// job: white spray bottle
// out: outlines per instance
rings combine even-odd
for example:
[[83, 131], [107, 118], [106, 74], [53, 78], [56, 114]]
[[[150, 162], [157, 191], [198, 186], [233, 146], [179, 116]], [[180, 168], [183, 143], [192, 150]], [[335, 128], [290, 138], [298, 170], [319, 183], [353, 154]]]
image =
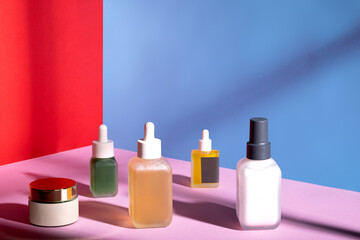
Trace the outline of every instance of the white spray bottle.
[[270, 149], [270, 142], [268, 142], [268, 120], [265, 118], [252, 118], [250, 121], [250, 136], [247, 145], [247, 157], [240, 160], [237, 165], [237, 203], [236, 210], [238, 218], [243, 229], [276, 229], [280, 223], [281, 215], [281, 170], [275, 161], [271, 158]]

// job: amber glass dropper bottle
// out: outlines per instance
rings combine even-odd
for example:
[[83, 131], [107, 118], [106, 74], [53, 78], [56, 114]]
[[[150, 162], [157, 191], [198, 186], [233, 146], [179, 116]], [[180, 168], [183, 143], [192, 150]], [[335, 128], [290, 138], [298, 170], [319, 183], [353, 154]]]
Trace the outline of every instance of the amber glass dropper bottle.
[[191, 157], [191, 162], [192, 166], [191, 173], [191, 187], [196, 188], [215, 188], [219, 186], [219, 151], [212, 149], [212, 141], [209, 137], [209, 132], [206, 128], [202, 132], [202, 137], [199, 141], [199, 149], [192, 150]]

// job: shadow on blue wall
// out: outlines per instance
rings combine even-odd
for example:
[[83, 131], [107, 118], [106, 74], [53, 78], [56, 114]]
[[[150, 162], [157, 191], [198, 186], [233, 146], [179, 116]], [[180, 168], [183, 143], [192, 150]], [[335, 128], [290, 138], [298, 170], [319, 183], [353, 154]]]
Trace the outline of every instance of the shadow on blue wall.
[[[188, 126], [188, 130], [197, 130], [200, 125], [211, 126], [219, 120], [232, 116], [234, 109], [237, 113], [241, 113], [252, 110], [251, 108], [264, 101], [269, 97], [278, 94], [290, 87], [295, 87], [298, 82], [304, 83], [304, 80], [312, 80], [309, 76], [328, 64], [329, 64], [345, 54], [348, 54], [355, 50], [360, 50], [360, 25], [354, 28], [354, 30], [327, 45], [316, 50], [305, 54], [294, 59], [265, 76], [259, 78], [241, 79], [241, 75], [238, 79], [239, 82], [243, 81], [247, 83], [246, 85], [234, 86], [232, 90], [223, 94], [223, 96], [215, 101], [209, 99], [207, 106], [204, 106], [199, 110], [189, 113], [184, 110], [184, 115], [171, 124], [171, 129], [179, 129], [184, 125]], [[176, 145], [179, 140], [183, 139], [188, 134], [183, 131], [177, 131], [175, 136], [173, 132], [164, 136], [171, 141], [169, 145]], [[219, 106], [215, 112], [213, 106]]]
[[110, 135], [117, 147], [136, 151], [136, 141], [143, 136], [143, 124], [147, 121], [153, 121], [156, 126], [156, 136], [162, 139], [164, 156], [188, 160], [192, 149], [197, 148], [202, 128], [209, 128], [214, 148], [221, 150], [221, 167], [235, 168], [238, 160], [245, 156], [245, 147], [248, 136], [249, 117], [264, 116], [269, 118], [269, 133], [273, 156], [282, 169], [284, 178], [359, 191], [359, 178], [356, 169], [360, 167], [360, 162], [356, 160], [358, 140], [360, 128], [356, 126], [360, 113], [359, 103], [360, 47], [360, 4], [355, 1], [348, 1], [346, 5], [339, 1], [314, 2], [298, 1], [291, 3], [280, 1], [258, 4], [248, 1], [203, 1], [185, 2], [163, 1], [148, 3], [144, 1], [104, 1], [104, 121], [109, 127]]

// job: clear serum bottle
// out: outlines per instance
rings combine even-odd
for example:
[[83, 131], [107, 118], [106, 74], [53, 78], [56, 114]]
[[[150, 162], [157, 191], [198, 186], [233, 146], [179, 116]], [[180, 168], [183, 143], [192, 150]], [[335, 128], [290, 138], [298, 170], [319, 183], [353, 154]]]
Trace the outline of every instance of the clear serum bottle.
[[281, 171], [275, 160], [271, 158], [270, 149], [270, 142], [268, 142], [268, 120], [265, 118], [252, 118], [250, 121], [250, 132], [249, 141], [247, 144], [247, 157], [240, 160], [237, 165], [237, 199], [236, 212], [240, 223], [243, 229], [276, 229], [280, 223], [281, 217]]
[[192, 150], [191, 157], [191, 167], [192, 165], [191, 174], [191, 187], [196, 188], [215, 188], [219, 186], [219, 150], [212, 150], [212, 141], [209, 137], [209, 132], [206, 128], [202, 132], [202, 137], [199, 141], [199, 149]]
[[165, 158], [161, 156], [161, 140], [156, 138], [154, 134], [154, 124], [150, 122], [145, 123], [144, 138], [138, 140], [138, 146], [137, 157], [132, 158], [128, 164], [129, 207], [129, 212], [133, 225], [137, 228], [145, 228], [166, 227], [171, 223], [173, 211], [172, 186], [172, 171], [171, 167]]
[[114, 157], [114, 144], [112, 140], [108, 140], [107, 133], [107, 129], [106, 125], [99, 125], [99, 139], [94, 141], [92, 145], [92, 157], [90, 161], [90, 189], [94, 197], [111, 197], [116, 195], [118, 191], [118, 166], [115, 158]]

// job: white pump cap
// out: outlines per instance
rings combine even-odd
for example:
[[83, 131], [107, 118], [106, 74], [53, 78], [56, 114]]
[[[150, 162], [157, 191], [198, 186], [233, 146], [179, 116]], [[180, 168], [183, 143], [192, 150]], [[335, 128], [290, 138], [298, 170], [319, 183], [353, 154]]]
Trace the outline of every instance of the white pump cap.
[[137, 156], [140, 158], [145, 159], [156, 159], [161, 157], [161, 140], [156, 138], [155, 139], [154, 130], [154, 124], [151, 122], [147, 122], [144, 127], [144, 138], [138, 140]]
[[209, 131], [206, 129], [205, 128], [202, 132], [202, 139], [199, 140], [199, 150], [202, 151], [212, 151], [212, 141], [209, 137]]
[[107, 126], [103, 124], [99, 126], [99, 138], [98, 140], [94, 140], [92, 146], [92, 156], [95, 158], [109, 158], [114, 156], [114, 144], [112, 140], [108, 140], [107, 133]]

